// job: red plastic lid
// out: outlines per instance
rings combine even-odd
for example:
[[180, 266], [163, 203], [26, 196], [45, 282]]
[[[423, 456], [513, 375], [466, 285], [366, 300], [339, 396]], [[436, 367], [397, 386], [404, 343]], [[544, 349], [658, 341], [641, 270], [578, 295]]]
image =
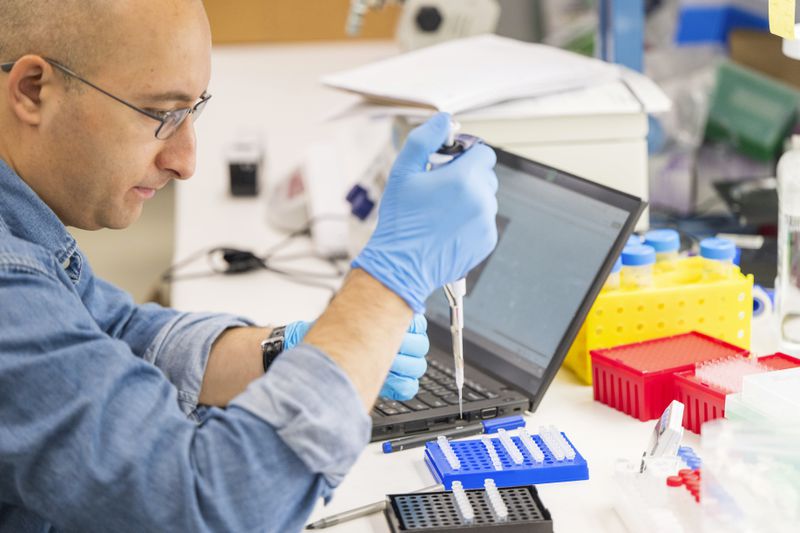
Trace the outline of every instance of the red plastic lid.
[[690, 369], [697, 363], [735, 355], [747, 356], [748, 352], [741, 348], [712, 337], [696, 332], [686, 334], [671, 336], [638, 343], [624, 345], [607, 349], [593, 350], [592, 355], [608, 359], [636, 370], [647, 372], [653, 372], [665, 370]]
[[685, 468], [678, 471], [678, 475], [683, 479], [687, 479], [693, 477], [693, 470], [689, 469], [690, 468]]
[[794, 357], [779, 352], [772, 355], [764, 356], [757, 359], [759, 363], [761, 363], [773, 370], [782, 370], [799, 367], [800, 365], [800, 360]]
[[683, 483], [683, 479], [679, 476], [675, 475], [677, 476], [670, 476], [666, 478], [666, 482], [668, 486], [673, 487], [679, 487], [684, 484]]

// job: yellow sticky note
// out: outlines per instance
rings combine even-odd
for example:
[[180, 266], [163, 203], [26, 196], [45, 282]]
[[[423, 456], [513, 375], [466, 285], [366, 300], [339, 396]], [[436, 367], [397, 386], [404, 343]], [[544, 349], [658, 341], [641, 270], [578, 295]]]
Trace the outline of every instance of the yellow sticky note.
[[795, 39], [795, 0], [769, 0], [769, 24], [770, 32], [786, 39]]

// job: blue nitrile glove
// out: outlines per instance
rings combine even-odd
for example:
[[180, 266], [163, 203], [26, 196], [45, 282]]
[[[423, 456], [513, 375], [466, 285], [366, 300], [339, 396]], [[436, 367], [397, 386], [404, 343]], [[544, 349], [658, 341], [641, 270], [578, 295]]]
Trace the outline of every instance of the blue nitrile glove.
[[[429, 349], [429, 340], [426, 333], [427, 323], [424, 315], [415, 315], [404, 337], [397, 355], [392, 364], [389, 374], [382, 387], [380, 394], [383, 397], [395, 400], [407, 400], [413, 398], [418, 390], [418, 379], [424, 375], [427, 368], [425, 357]], [[309, 322], [299, 321], [287, 324], [284, 335], [284, 350], [288, 350], [301, 342], [313, 323]]]
[[423, 313], [425, 300], [435, 290], [464, 276], [490, 253], [497, 241], [495, 218], [497, 210], [496, 194], [498, 183], [493, 168], [497, 159], [492, 149], [482, 144], [475, 145], [454, 161], [429, 172], [425, 170], [428, 159], [446, 140], [449, 127], [449, 114], [439, 113], [411, 132], [392, 169], [380, 204], [377, 227], [367, 244], [351, 264], [355, 268], [361, 268], [399, 296], [417, 313]]
[[419, 387], [419, 379], [426, 373], [427, 365], [425, 357], [429, 349], [430, 344], [426, 332], [427, 322], [423, 314], [415, 314], [402, 342], [397, 355], [393, 362], [388, 375], [379, 393], [381, 397], [397, 400], [409, 400], [417, 394]]

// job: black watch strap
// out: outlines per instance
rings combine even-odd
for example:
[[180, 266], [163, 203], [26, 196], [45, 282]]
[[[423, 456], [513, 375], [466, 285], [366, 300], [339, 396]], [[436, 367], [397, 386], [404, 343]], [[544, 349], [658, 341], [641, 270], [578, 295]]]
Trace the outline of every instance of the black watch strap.
[[261, 346], [263, 361], [263, 367], [265, 373], [277, 357], [283, 350], [285, 337], [285, 326], [281, 326], [273, 329], [268, 337], [261, 342]]

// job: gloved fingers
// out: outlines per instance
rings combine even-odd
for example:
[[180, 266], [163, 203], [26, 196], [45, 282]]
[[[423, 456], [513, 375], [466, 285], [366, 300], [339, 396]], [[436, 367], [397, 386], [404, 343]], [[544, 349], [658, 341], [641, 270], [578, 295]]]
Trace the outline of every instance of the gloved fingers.
[[392, 174], [402, 175], [424, 171], [427, 165], [429, 156], [438, 150], [447, 139], [450, 125], [450, 115], [446, 113], [438, 113], [410, 132], [403, 147], [397, 157]]
[[288, 350], [301, 343], [305, 335], [306, 335], [312, 324], [311, 322], [297, 321], [298, 322], [293, 322], [286, 325], [284, 333], [284, 350]]
[[396, 375], [390, 372], [380, 391], [381, 397], [399, 401], [408, 400], [414, 397], [417, 393], [419, 389], [419, 385], [418, 380]]
[[[488, 146], [484, 144], [476, 144], [450, 164], [458, 175], [470, 173], [475, 169], [484, 171], [493, 169], [496, 164], [497, 158], [496, 153]], [[495, 173], [493, 172], [481, 172], [481, 177], [485, 179], [491, 190], [492, 194], [496, 194], [498, 187], [498, 181]]]
[[411, 356], [400, 353], [394, 358], [390, 370], [390, 372], [396, 375], [416, 379], [423, 376], [427, 369], [427, 360], [423, 357]]
[[424, 315], [420, 313], [415, 313], [409, 326], [407, 332], [412, 333], [425, 333], [427, 329], [427, 321]]
[[406, 333], [399, 349], [397, 353], [417, 358], [424, 358], [428, 352], [430, 347], [429, 339], [425, 333]]

